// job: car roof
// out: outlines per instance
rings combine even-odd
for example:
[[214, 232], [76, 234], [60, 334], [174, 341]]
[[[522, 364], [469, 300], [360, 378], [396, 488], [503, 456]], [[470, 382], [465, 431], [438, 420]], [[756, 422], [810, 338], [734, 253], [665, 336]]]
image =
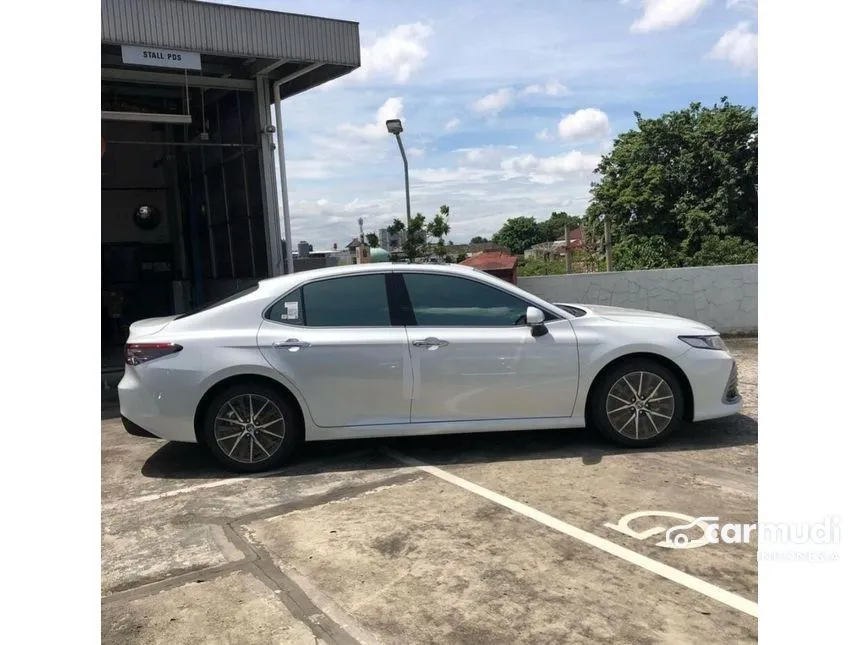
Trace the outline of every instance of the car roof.
[[378, 262], [374, 263], [347, 265], [320, 268], [268, 278], [260, 281], [261, 286], [276, 288], [286, 286], [295, 283], [319, 278], [351, 275], [356, 273], [390, 271], [412, 271], [432, 273], [441, 273], [465, 275], [473, 275], [478, 270], [468, 266], [444, 264]]

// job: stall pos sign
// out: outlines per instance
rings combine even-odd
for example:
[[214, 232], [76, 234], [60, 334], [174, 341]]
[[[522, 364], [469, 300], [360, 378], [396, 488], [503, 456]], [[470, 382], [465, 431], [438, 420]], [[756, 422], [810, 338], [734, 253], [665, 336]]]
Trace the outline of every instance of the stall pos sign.
[[139, 65], [180, 69], [201, 70], [201, 58], [199, 53], [155, 48], [122, 45], [122, 60], [124, 64]]

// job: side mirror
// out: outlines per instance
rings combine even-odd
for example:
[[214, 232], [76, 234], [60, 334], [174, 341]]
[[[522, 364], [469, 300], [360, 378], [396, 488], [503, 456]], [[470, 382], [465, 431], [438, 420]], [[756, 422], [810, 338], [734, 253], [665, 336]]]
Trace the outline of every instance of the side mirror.
[[528, 306], [526, 312], [526, 324], [529, 326], [535, 326], [543, 324], [545, 317], [544, 313], [539, 309], [532, 306]]

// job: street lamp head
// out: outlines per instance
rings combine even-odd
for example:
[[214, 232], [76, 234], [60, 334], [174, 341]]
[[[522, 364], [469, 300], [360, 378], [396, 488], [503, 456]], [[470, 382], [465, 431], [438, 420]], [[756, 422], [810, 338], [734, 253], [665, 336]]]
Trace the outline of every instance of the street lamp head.
[[396, 135], [398, 135], [403, 132], [403, 127], [400, 119], [392, 119], [386, 121], [386, 126], [389, 133]]

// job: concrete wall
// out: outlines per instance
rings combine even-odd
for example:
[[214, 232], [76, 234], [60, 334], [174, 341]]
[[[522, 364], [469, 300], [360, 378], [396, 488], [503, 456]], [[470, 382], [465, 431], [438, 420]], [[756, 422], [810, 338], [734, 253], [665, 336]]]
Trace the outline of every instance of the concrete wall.
[[747, 265], [704, 267], [529, 277], [518, 277], [518, 286], [548, 301], [587, 304], [597, 304], [649, 310], [677, 315], [707, 324], [722, 333], [757, 333], [757, 298], [758, 282], [757, 265]]

